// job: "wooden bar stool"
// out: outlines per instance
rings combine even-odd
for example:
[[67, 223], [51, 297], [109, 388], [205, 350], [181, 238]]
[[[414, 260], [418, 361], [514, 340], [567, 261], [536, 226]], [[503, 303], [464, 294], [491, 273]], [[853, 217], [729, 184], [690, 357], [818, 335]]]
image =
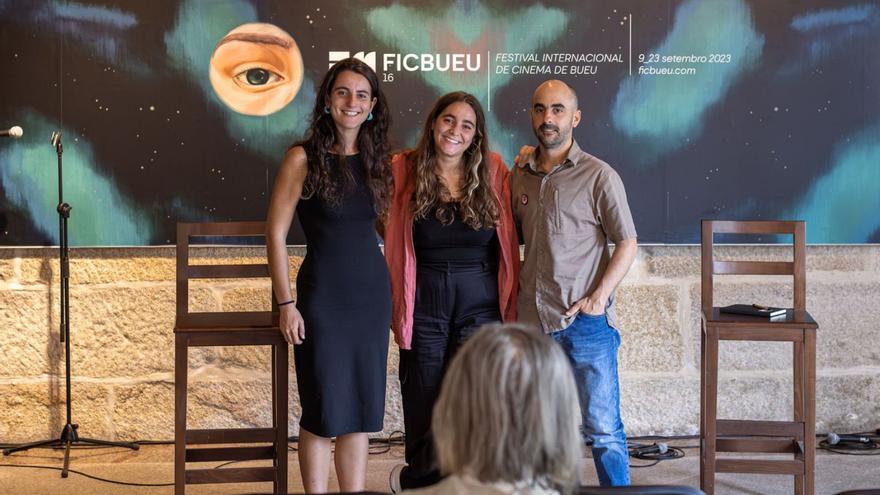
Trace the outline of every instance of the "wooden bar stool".
[[[272, 311], [254, 312], [210, 312], [190, 313], [188, 303], [189, 281], [195, 279], [248, 279], [269, 277], [268, 264], [239, 265], [189, 265], [189, 244], [191, 238], [220, 236], [241, 237], [264, 236], [266, 222], [229, 222], [225, 223], [177, 223], [177, 274], [175, 342], [175, 449], [174, 464], [175, 494], [183, 495], [187, 484], [251, 482], [273, 482], [273, 493], [287, 493], [288, 346], [278, 326], [277, 305], [272, 296]], [[271, 345], [272, 409], [272, 428], [205, 429], [199, 430], [187, 429], [186, 417], [187, 405], [188, 347], [209, 346], [248, 346], [253, 345]], [[272, 466], [258, 467], [206, 469], [186, 469], [186, 462], [242, 461], [246, 460], [272, 460]], [[193, 444], [265, 444], [253, 446], [188, 448]]]
[[[701, 296], [702, 318], [701, 347], [701, 449], [700, 470], [701, 489], [709, 495], [714, 493], [715, 472], [794, 475], [794, 494], [814, 494], [815, 442], [816, 323], [805, 308], [805, 223], [801, 221], [702, 221], [701, 227]], [[793, 421], [750, 421], [717, 419], [718, 349], [720, 340], [759, 341], [781, 341], [793, 343]], [[767, 318], [723, 313], [713, 306], [713, 274], [790, 275], [794, 278], [793, 307], [785, 316], [771, 320]], [[713, 236], [717, 233], [746, 234], [793, 234], [793, 262], [713, 261]], [[716, 459], [716, 452], [793, 453], [793, 459], [775, 460]]]

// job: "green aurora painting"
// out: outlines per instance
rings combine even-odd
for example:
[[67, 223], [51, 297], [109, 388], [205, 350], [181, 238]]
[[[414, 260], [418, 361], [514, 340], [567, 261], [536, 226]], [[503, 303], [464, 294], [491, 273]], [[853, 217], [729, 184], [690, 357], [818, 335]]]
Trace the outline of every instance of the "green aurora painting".
[[[577, 89], [584, 120], [574, 133], [582, 148], [612, 164], [625, 180], [641, 243], [698, 243], [700, 218], [807, 220], [810, 243], [880, 243], [880, 59], [870, 48], [880, 46], [880, 5], [866, 0], [761, 1], [757, 0], [565, 1], [542, 2], [465, 0], [438, 2], [231, 0], [106, 1], [0, 0], [0, 58], [4, 71], [0, 101], [0, 127], [22, 126], [24, 138], [0, 140], [0, 244], [17, 246], [57, 244], [55, 152], [48, 140], [52, 130], [63, 132], [65, 200], [73, 206], [69, 229], [73, 245], [160, 245], [173, 243], [175, 222], [264, 219], [272, 182], [284, 150], [304, 134], [317, 83], [332, 61], [348, 55], [361, 57], [377, 70], [393, 111], [392, 138], [397, 150], [413, 145], [424, 114], [439, 95], [456, 89], [473, 93], [487, 108], [491, 146], [510, 164], [521, 145], [534, 143], [528, 117], [531, 93], [542, 80], [559, 77]], [[217, 96], [208, 75], [213, 52], [227, 33], [249, 22], [273, 25], [291, 36], [302, 56], [301, 82], [292, 101], [266, 116], [240, 114]], [[275, 76], [268, 70], [247, 81], [261, 85]], [[303, 243], [302, 232], [293, 228], [291, 243]]]

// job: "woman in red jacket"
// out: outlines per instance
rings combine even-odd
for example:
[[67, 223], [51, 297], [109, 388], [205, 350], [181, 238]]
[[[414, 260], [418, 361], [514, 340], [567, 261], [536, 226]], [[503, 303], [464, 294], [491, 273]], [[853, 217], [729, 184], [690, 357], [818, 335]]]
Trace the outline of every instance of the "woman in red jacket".
[[439, 481], [430, 431], [432, 407], [438, 395], [444, 371], [456, 349], [484, 323], [514, 320], [519, 262], [519, 245], [512, 216], [508, 170], [499, 155], [489, 151], [484, 112], [476, 97], [464, 92], [452, 92], [441, 97], [428, 115], [416, 149], [395, 156], [392, 163], [395, 188], [385, 234], [385, 255], [390, 269], [393, 307], [392, 327], [400, 352], [400, 377], [406, 435], [405, 466], [397, 466], [390, 475], [392, 491], [430, 485]]

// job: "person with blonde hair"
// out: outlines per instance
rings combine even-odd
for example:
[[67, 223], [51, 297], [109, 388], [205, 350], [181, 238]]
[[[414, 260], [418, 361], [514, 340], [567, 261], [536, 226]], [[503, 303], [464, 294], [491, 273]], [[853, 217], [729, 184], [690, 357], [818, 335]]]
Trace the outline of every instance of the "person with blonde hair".
[[432, 430], [441, 472], [448, 477], [429, 488], [403, 492], [422, 495], [443, 494], [571, 494], [578, 485], [582, 444], [578, 429], [577, 390], [570, 364], [559, 345], [534, 328], [519, 324], [496, 324], [483, 327], [459, 351], [448, 369], [433, 413]]

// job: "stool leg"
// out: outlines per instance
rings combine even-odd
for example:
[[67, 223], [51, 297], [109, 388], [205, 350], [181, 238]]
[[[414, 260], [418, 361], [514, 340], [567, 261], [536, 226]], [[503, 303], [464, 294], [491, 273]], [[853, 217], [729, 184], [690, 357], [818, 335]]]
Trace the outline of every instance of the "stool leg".
[[815, 398], [816, 376], [816, 334], [815, 329], [807, 329], [804, 333], [804, 356], [805, 388], [804, 392], [805, 426], [804, 430], [805, 436], [805, 462], [804, 495], [814, 495], [814, 481], [816, 446], [816, 438], [815, 429], [816, 421]]
[[277, 471], [279, 493], [286, 494], [288, 490], [288, 482], [287, 478], [288, 470], [288, 357], [288, 346], [286, 341], [282, 341], [277, 347], [276, 357], [277, 361], [276, 367], [277, 379], [277, 404], [276, 408], [278, 425], [276, 434], [277, 434], [280, 447], [277, 457], [278, 466]]
[[277, 343], [270, 345], [271, 357], [270, 356], [271, 367], [271, 390], [272, 412], [272, 427], [275, 434], [274, 444], [275, 454], [273, 458], [274, 477], [273, 482], [273, 493], [277, 494], [281, 493], [279, 485], [280, 481], [279, 460], [279, 452], [283, 445], [279, 443], [278, 404], [279, 396], [277, 386]]
[[272, 481], [272, 493], [281, 493], [277, 484], [281, 481], [278, 470], [278, 452], [282, 446], [278, 441], [278, 380], [276, 374], [278, 371], [278, 343], [270, 345], [271, 356], [269, 360], [271, 364], [271, 370], [270, 374], [272, 379], [272, 429], [275, 433], [275, 439], [273, 442], [275, 449], [275, 455], [272, 459], [272, 467], [275, 468], [275, 477]]
[[718, 348], [719, 344], [717, 330], [710, 326], [706, 326], [705, 347], [703, 354], [705, 374], [705, 380], [703, 393], [705, 396], [704, 400], [705, 416], [704, 422], [705, 434], [703, 441], [702, 475], [701, 488], [707, 495], [714, 495], [715, 468], [716, 458], [716, 437], [718, 366]]
[[[795, 422], [805, 422], [804, 371], [804, 342], [793, 342], [793, 418]], [[804, 486], [804, 475], [795, 475], [794, 480], [794, 493], [797, 495], [803, 494]], [[806, 463], [804, 453], [797, 452], [794, 459], [803, 461], [806, 475]], [[806, 443], [804, 438], [804, 446], [806, 449]]]
[[705, 487], [705, 461], [706, 451], [705, 447], [706, 433], [706, 357], [706, 334], [705, 323], [702, 323], [701, 330], [700, 355], [700, 421], [699, 425], [700, 429], [700, 486]]
[[187, 390], [188, 368], [188, 336], [177, 334], [175, 338], [175, 438], [174, 461], [174, 495], [185, 495], [185, 464], [186, 446], [185, 442], [186, 430]]

